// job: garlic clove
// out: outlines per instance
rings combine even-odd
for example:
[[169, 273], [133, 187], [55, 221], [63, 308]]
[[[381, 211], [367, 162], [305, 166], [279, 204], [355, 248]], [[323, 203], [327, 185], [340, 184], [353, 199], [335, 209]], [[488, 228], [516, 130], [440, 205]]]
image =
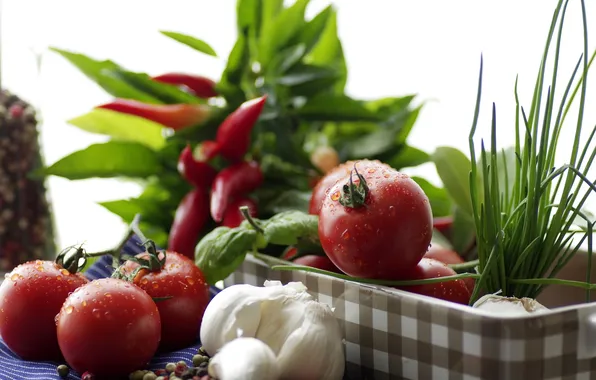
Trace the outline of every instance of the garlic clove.
[[266, 344], [255, 338], [237, 338], [225, 344], [217, 354], [210, 360], [208, 369], [210, 376], [220, 380], [279, 380], [279, 368], [274, 353]]
[[281, 380], [316, 380], [320, 379], [333, 380], [342, 380], [345, 369], [345, 357], [343, 345], [343, 335], [339, 324], [328, 305], [314, 301], [306, 301], [304, 311], [304, 317], [302, 325], [291, 333], [286, 339], [277, 357], [278, 364], [281, 372]]
[[548, 311], [548, 309], [534, 299], [523, 297], [525, 298], [506, 297], [493, 294], [488, 294], [477, 300], [473, 305], [474, 308], [479, 309], [492, 314], [506, 316], [512, 316], [528, 314], [533, 314]]
[[258, 287], [247, 285], [235, 285], [224, 289], [213, 298], [208, 305], [204, 313], [201, 325], [200, 334], [201, 343], [206, 352], [213, 355], [227, 342], [240, 336], [254, 336], [258, 327], [261, 314], [259, 296], [261, 292]]

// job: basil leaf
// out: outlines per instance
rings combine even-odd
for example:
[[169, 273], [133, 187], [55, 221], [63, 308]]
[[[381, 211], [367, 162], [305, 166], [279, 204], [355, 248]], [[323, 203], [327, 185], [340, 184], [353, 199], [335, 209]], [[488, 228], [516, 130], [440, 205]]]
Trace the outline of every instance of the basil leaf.
[[77, 151], [61, 159], [50, 166], [39, 170], [39, 174], [58, 176], [73, 180], [93, 178], [112, 178], [121, 176], [143, 178], [159, 174], [162, 169], [161, 163], [157, 153], [150, 148], [137, 143], [111, 141], [106, 143], [94, 144], [82, 150]]
[[120, 69], [117, 69], [110, 72], [113, 76], [158, 99], [162, 102], [168, 104], [172, 104], [187, 103], [192, 104], [201, 103], [202, 100], [188, 93], [174, 85], [159, 82], [152, 80], [150, 76], [144, 73], [137, 73]]
[[88, 132], [107, 135], [117, 140], [136, 142], [156, 150], [160, 149], [164, 146], [166, 141], [163, 135], [163, 126], [159, 124], [141, 117], [136, 116], [105, 109], [94, 109], [88, 113], [72, 119], [67, 122]]
[[341, 78], [336, 71], [329, 68], [311, 65], [300, 65], [286, 75], [278, 79], [278, 83], [289, 87], [289, 90], [292, 96], [302, 96], [311, 97], [324, 92], [328, 92], [331, 87]]
[[103, 207], [110, 212], [120, 217], [125, 223], [129, 224], [133, 221], [134, 217], [138, 214], [142, 214], [142, 210], [140, 206], [130, 200], [125, 199], [121, 200], [116, 200], [97, 203]]
[[394, 168], [399, 169], [410, 167], [415, 167], [421, 165], [430, 161], [430, 155], [427, 153], [417, 148], [407, 145], [401, 145], [399, 152], [394, 158], [387, 160], [383, 160], [388, 164]]
[[[305, 23], [304, 19], [306, 7], [310, 0], [297, 0], [293, 5], [288, 8], [284, 9], [273, 19], [271, 23], [264, 23], [259, 42], [259, 61], [264, 67], [268, 66], [271, 60], [280, 49], [286, 46], [292, 37], [302, 28]], [[262, 19], [265, 20], [265, 14]]]
[[263, 226], [265, 238], [269, 244], [286, 245], [293, 245], [302, 240], [308, 241], [312, 243], [319, 243], [318, 230], [318, 216], [308, 214], [298, 211], [287, 211], [275, 215], [266, 221]]
[[164, 35], [186, 45], [191, 48], [198, 51], [211, 56], [217, 57], [215, 50], [208, 44], [202, 40], [199, 39], [192, 36], [176, 32], [168, 31], [159, 31]]
[[473, 217], [469, 213], [459, 206], [456, 206], [453, 213], [453, 223], [451, 229], [451, 239], [454, 250], [461, 255], [465, 255], [470, 247], [475, 237], [475, 223]]
[[110, 73], [115, 70], [119, 70], [120, 66], [109, 60], [99, 61], [81, 54], [71, 52], [55, 48], [49, 49], [61, 55], [82, 72], [86, 76], [97, 84], [108, 93], [113, 96], [119, 98], [131, 99], [154, 104], [161, 104], [160, 100], [138, 89], [122, 80], [112, 76]]
[[371, 101], [366, 102], [366, 107], [373, 112], [380, 114], [387, 118], [389, 118], [393, 115], [402, 111], [407, 110], [412, 101], [415, 97], [415, 95], [409, 95], [401, 97], [387, 97], [378, 99]]
[[304, 44], [298, 44], [282, 50], [272, 59], [270, 67], [271, 70], [274, 71], [275, 76], [274, 79], [278, 76], [282, 75], [288, 71], [301, 60], [305, 53], [306, 49]]
[[271, 200], [263, 205], [262, 209], [262, 213], [275, 214], [291, 211], [299, 211], [304, 213], [308, 213], [310, 201], [312, 193], [309, 191], [302, 191], [291, 189], [281, 193]]
[[329, 5], [308, 22], [306, 24], [301, 30], [292, 40], [292, 44], [300, 43], [305, 45], [305, 53], [310, 52], [313, 47], [318, 43], [331, 17], [335, 12], [332, 5]]
[[379, 116], [368, 110], [361, 101], [355, 100], [345, 95], [321, 94], [314, 97], [310, 98], [304, 106], [296, 110], [297, 115], [306, 120], [311, 121], [381, 121]]
[[440, 147], [435, 150], [431, 157], [435, 165], [437, 172], [443, 183], [447, 191], [456, 204], [464, 212], [471, 216], [473, 214], [469, 184], [469, 174], [471, 170], [471, 165], [470, 161], [466, 155], [457, 149], [452, 147]]
[[202, 238], [196, 247], [195, 254], [195, 264], [201, 269], [205, 276], [207, 283], [212, 285], [221, 280], [225, 279], [238, 268], [244, 260], [247, 252], [252, 249], [257, 240], [257, 231], [250, 229], [240, 228], [217, 227]]
[[433, 214], [434, 217], [446, 216], [451, 215], [452, 209], [452, 201], [447, 192], [444, 188], [440, 188], [435, 186], [425, 179], [420, 177], [413, 176], [412, 178], [423, 190], [429, 199]]

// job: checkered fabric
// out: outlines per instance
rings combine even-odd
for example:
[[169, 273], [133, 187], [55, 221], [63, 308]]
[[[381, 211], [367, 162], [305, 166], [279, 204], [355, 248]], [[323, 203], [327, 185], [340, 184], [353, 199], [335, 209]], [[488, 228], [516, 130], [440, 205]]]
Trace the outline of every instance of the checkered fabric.
[[249, 255], [241, 267], [224, 281], [225, 286], [242, 283], [260, 286], [268, 279], [282, 282], [299, 281], [304, 283], [315, 298], [333, 307], [344, 333], [347, 362], [347, 379], [399, 379], [482, 380], [596, 379], [596, 303], [560, 309], [542, 315], [518, 317], [492, 317], [469, 308], [389, 288], [363, 285], [313, 273], [292, 271], [271, 271], [264, 263]]

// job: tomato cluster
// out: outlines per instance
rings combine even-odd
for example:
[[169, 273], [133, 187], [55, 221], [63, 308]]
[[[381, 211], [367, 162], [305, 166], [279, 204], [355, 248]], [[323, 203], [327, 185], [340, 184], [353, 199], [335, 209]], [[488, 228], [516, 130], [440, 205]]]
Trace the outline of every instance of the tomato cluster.
[[21, 264], [8, 274], [0, 286], [0, 334], [9, 348], [24, 360], [65, 360], [75, 371], [93, 373], [97, 379], [110, 379], [125, 375], [146, 365], [158, 350], [170, 350], [186, 347], [197, 339], [203, 313], [209, 300], [209, 290], [203, 275], [191, 259], [175, 252], [158, 252], [148, 244], [148, 251], [128, 260], [115, 271], [112, 277], [90, 281], [71, 268], [67, 269], [56, 262], [38, 260]]
[[[319, 216], [319, 238], [326, 257], [342, 272], [353, 277], [387, 280], [418, 280], [448, 276], [457, 274], [446, 265], [464, 262], [457, 253], [437, 247], [429, 250], [433, 232], [433, 218], [430, 203], [422, 188], [408, 176], [377, 160], [362, 160], [356, 162], [350, 161], [340, 165], [326, 174], [315, 187], [311, 199], [309, 212]], [[469, 302], [473, 282], [458, 279], [442, 282], [400, 287], [404, 290], [454, 302], [465, 304]], [[320, 267], [317, 262], [310, 266]]]

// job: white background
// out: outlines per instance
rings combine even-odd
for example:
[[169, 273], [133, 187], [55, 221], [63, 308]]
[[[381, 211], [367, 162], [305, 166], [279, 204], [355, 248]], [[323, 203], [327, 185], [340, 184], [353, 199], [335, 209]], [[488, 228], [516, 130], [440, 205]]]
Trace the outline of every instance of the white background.
[[[556, 0], [414, 0], [344, 0], [334, 2], [338, 10], [338, 23], [349, 67], [348, 93], [361, 98], [366, 98], [417, 93], [420, 101], [427, 101], [410, 139], [411, 144], [430, 152], [437, 146], [448, 145], [467, 151], [467, 136], [472, 119], [480, 54], [485, 58], [485, 80], [481, 121], [484, 126], [488, 123], [490, 102], [497, 101], [499, 128], [504, 146], [511, 142], [513, 127], [513, 87], [516, 74], [520, 75], [520, 95], [527, 108]], [[54, 0], [4, 0], [2, 16], [2, 85], [31, 101], [42, 110], [42, 138], [47, 162], [51, 163], [69, 153], [106, 138], [85, 133], [67, 124], [66, 120], [84, 113], [99, 103], [111, 98], [63, 59], [46, 49], [50, 45], [104, 59], [109, 58], [132, 70], [156, 74], [168, 71], [184, 71], [218, 77], [224, 64], [223, 60], [235, 40], [235, 0], [106, 0], [98, 1]], [[134, 196], [139, 190], [135, 185], [111, 180], [68, 181], [60, 178], [51, 178], [49, 184], [54, 205], [60, 244], [67, 245], [85, 241], [89, 250], [111, 248], [121, 237], [125, 229], [120, 219], [104, 210], [96, 202]], [[582, 51], [580, 7], [578, 0], [570, 0], [561, 69], [566, 78]], [[206, 57], [160, 35], [157, 30], [171, 30], [194, 35], [210, 43], [223, 59]], [[587, 1], [590, 34], [589, 51], [596, 46], [596, 3]], [[434, 166], [426, 165], [415, 171], [436, 181]], [[310, 16], [327, 5], [329, 1], [313, 0], [308, 11]], [[596, 122], [595, 107], [589, 106], [585, 116], [586, 128]], [[564, 137], [559, 148], [562, 158], [570, 151], [569, 138]], [[41, 70], [38, 75], [36, 54], [41, 54]], [[588, 100], [595, 104], [590, 91]]]

